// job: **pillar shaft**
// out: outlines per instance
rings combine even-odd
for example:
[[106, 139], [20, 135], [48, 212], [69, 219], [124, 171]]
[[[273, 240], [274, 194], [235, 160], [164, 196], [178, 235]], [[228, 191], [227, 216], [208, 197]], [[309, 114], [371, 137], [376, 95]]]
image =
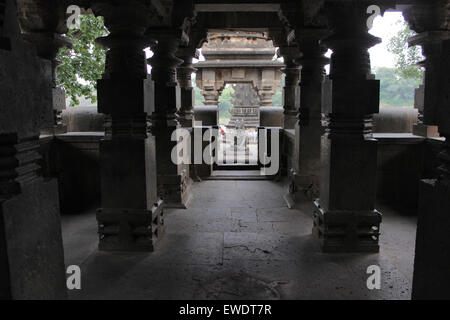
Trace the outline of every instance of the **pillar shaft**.
[[[427, 137], [435, 137], [439, 136], [436, 126], [430, 124], [435, 122], [439, 91], [440, 74], [439, 65], [435, 63], [439, 60], [440, 54], [442, 51], [442, 41], [446, 39], [450, 38], [450, 31], [438, 30], [440, 31], [433, 31], [423, 32], [415, 36], [410, 39], [410, 45], [421, 45], [423, 54], [427, 59], [421, 64], [425, 67], [425, 71], [423, 85], [416, 90], [415, 100], [415, 104], [418, 108], [419, 114], [418, 124], [414, 126], [414, 132], [415, 134]], [[424, 88], [428, 86], [428, 91]]]
[[[19, 16], [22, 16], [21, 24], [24, 40], [33, 45], [36, 49], [37, 55], [41, 58], [51, 61], [52, 71], [52, 100], [48, 110], [49, 115], [52, 119], [52, 125], [41, 129], [42, 134], [66, 133], [67, 129], [62, 123], [61, 116], [62, 111], [66, 108], [66, 97], [64, 88], [57, 85], [56, 69], [60, 66], [61, 62], [56, 59], [60, 48], [72, 46], [72, 41], [61, 34], [67, 32], [64, 13], [65, 10], [64, 5], [55, 1], [38, 0], [31, 4], [33, 10], [40, 13], [41, 23], [37, 26], [34, 19], [26, 19], [30, 8], [30, 4], [22, 4], [19, 8]], [[45, 10], [53, 10], [53, 15], [49, 16], [48, 14], [44, 15]], [[59, 21], [64, 23], [55, 23]]]
[[[440, 49], [426, 57], [427, 76], [432, 76], [435, 80], [432, 87], [427, 81], [425, 85], [425, 96], [433, 100], [434, 104], [424, 104], [424, 123], [430, 125], [437, 125], [440, 136], [445, 138], [442, 150], [438, 155], [439, 163], [438, 169], [439, 177], [435, 179], [422, 180], [420, 184], [420, 191], [416, 240], [412, 298], [417, 299], [450, 299], [448, 288], [450, 284], [450, 277], [448, 273], [450, 266], [450, 257], [441, 253], [448, 252], [450, 245], [448, 234], [450, 224], [450, 99], [448, 94], [450, 90], [450, 65], [448, 57], [450, 56], [450, 39], [446, 37], [434, 44]], [[438, 94], [432, 98], [432, 94]]]
[[379, 82], [370, 73], [370, 61], [368, 49], [380, 41], [367, 32], [366, 19], [366, 4], [353, 2], [331, 2], [327, 3], [327, 12], [334, 34], [325, 40], [325, 44], [333, 50], [329, 79], [325, 81], [323, 88], [323, 101], [322, 110], [326, 117], [326, 131], [322, 138], [321, 153], [320, 199], [316, 203], [316, 211], [314, 215], [314, 232], [320, 240], [323, 252], [378, 252], [379, 225], [381, 221], [381, 214], [375, 210], [375, 186], [377, 154], [377, 142], [372, 135], [372, 115], [379, 111]]
[[[23, 41], [17, 18], [16, 0], [0, 1], [0, 102], [0, 173], [0, 299], [30, 300], [39, 299], [63, 299], [67, 298], [64, 260], [57, 183], [55, 179], [43, 179], [40, 166], [39, 138], [40, 128], [52, 125], [52, 119], [47, 116], [52, 100], [51, 62], [35, 55], [35, 48]], [[28, 8], [44, 24], [42, 17], [52, 17], [53, 10], [48, 11], [43, 8]]]
[[286, 46], [287, 47], [280, 47], [279, 51], [279, 55], [284, 58], [285, 67], [281, 70], [285, 75], [285, 84], [283, 89], [283, 93], [284, 123], [284, 129], [294, 129], [297, 121], [297, 111], [299, 107], [299, 97], [298, 99], [299, 90], [298, 86], [300, 77], [300, 68], [294, 60], [300, 56], [298, 48]]
[[98, 111], [106, 114], [105, 137], [100, 143], [101, 193], [101, 207], [97, 213], [100, 241], [99, 250], [144, 251], [152, 251], [156, 240], [162, 235], [163, 229], [162, 206], [156, 195], [155, 160], [155, 148], [154, 137], [150, 134], [147, 119], [150, 112], [154, 95], [153, 83], [147, 79], [147, 69], [144, 50], [149, 41], [144, 38], [145, 28], [149, 18], [147, 5], [140, 1], [135, 1], [131, 4], [111, 4], [99, 1], [93, 3], [92, 8], [95, 14], [104, 16], [106, 26], [110, 31], [110, 35], [96, 41], [109, 48], [106, 57], [105, 72], [102, 79], [98, 81]]
[[147, 34], [157, 41], [157, 45], [153, 46], [154, 55], [149, 60], [152, 67], [152, 78], [155, 84], [155, 109], [152, 115], [153, 132], [156, 140], [157, 180], [158, 190], [158, 195], [165, 200], [165, 207], [178, 207], [185, 208], [190, 200], [189, 180], [188, 173], [185, 166], [176, 164], [172, 158], [172, 152], [178, 141], [172, 141], [172, 135], [174, 131], [180, 128], [177, 113], [179, 108], [180, 98], [180, 88], [177, 83], [176, 78], [176, 68], [184, 62], [175, 56], [177, 50], [180, 43], [180, 37], [176, 31], [168, 29], [150, 29]]
[[422, 115], [420, 125], [429, 132], [436, 125], [438, 133], [445, 139], [442, 145], [442, 151], [439, 155], [438, 178], [422, 180], [419, 186], [419, 201], [412, 295], [412, 299], [450, 299], [448, 288], [450, 284], [450, 277], [448, 271], [450, 267], [450, 258], [448, 254], [442, 254], [450, 249], [450, 239], [447, 234], [450, 227], [450, 94], [450, 88], [450, 28], [448, 24], [450, 0], [431, 1], [413, 5], [406, 9], [403, 14], [411, 29], [418, 33], [409, 40], [410, 45], [421, 45], [423, 54], [426, 59], [421, 63], [425, 68], [424, 82], [419, 96]]
[[181, 99], [180, 104], [180, 108], [178, 112], [180, 124], [184, 127], [192, 127], [193, 116], [194, 112], [194, 89], [192, 85], [192, 73], [198, 71], [191, 65], [193, 64], [192, 60], [199, 57], [199, 53], [197, 49], [193, 50], [190, 48], [179, 48], [176, 55], [184, 61], [177, 69], [177, 79], [180, 86], [180, 92]]
[[306, 198], [310, 199], [318, 197], [319, 193], [320, 159], [320, 151], [321, 137], [323, 133], [321, 108], [322, 84], [325, 75], [324, 66], [330, 61], [323, 56], [325, 49], [319, 45], [319, 39], [315, 37], [306, 37], [299, 35], [298, 40], [303, 57], [297, 60], [301, 67], [301, 80], [299, 88], [300, 92], [298, 114], [298, 121], [295, 126], [296, 134], [295, 148], [297, 162], [296, 163], [295, 184], [297, 192], [296, 197], [300, 200]]

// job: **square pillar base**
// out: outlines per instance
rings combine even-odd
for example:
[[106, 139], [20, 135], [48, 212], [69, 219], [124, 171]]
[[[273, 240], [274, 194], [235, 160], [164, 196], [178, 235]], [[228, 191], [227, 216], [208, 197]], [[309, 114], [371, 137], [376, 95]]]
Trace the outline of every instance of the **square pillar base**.
[[287, 188], [287, 193], [284, 197], [286, 203], [289, 208], [295, 208], [302, 203], [306, 201], [311, 201], [319, 197], [319, 186], [320, 180], [319, 176], [304, 176], [300, 175], [296, 173], [292, 173], [288, 180], [289, 184]]
[[323, 252], [338, 253], [365, 252], [371, 252], [375, 253], [379, 252], [379, 235], [380, 225], [382, 218], [381, 214], [377, 210], [367, 211], [346, 211], [342, 210], [336, 211], [326, 211], [320, 206], [319, 199], [314, 202], [315, 205], [313, 233], [318, 239]]
[[192, 180], [184, 174], [180, 175], [162, 175], [158, 176], [158, 192], [160, 196], [164, 199], [164, 208], [179, 208], [186, 209], [188, 206], [192, 198], [191, 191]]
[[59, 300], [67, 298], [66, 278], [60, 216], [58, 198], [58, 188], [56, 179], [45, 180], [41, 177], [21, 187], [21, 193], [16, 195], [9, 199], [0, 201], [0, 299], [27, 300]]
[[412, 295], [412, 299], [450, 299], [450, 293], [449, 289], [450, 283], [450, 239], [449, 235], [450, 225], [450, 185], [441, 184], [436, 180], [422, 180], [420, 184], [420, 191], [416, 239], [414, 269]]
[[98, 210], [97, 215], [99, 238], [99, 250], [108, 251], [122, 251], [149, 252], [153, 251], [156, 243], [164, 234], [164, 220], [163, 201], [160, 200], [154, 204], [151, 210], [139, 209], [132, 209], [102, 208]]
[[431, 138], [432, 137], [439, 137], [438, 127], [436, 126], [431, 126], [420, 123], [421, 124], [417, 124], [413, 125], [413, 134], [417, 136], [427, 137]]

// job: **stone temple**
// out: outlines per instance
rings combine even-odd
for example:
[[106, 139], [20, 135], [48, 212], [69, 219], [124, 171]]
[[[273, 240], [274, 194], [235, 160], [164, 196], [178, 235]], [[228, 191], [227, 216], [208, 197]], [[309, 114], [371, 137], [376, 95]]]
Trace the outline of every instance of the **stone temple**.
[[259, 113], [260, 101], [255, 91], [250, 84], [240, 84], [235, 86], [235, 92], [233, 96], [233, 103], [232, 116], [228, 124], [231, 127], [235, 127], [238, 120], [242, 120], [247, 128], [255, 128], [259, 127]]
[[[415, 299], [450, 299], [450, 85], [450, 0], [239, 0], [0, 0], [0, 298], [5, 299]], [[415, 34], [408, 44], [423, 47], [425, 79], [415, 93], [415, 109], [380, 108], [380, 81], [373, 76], [368, 50], [381, 41], [367, 31], [371, 5], [384, 12], [400, 11]], [[97, 107], [66, 107], [64, 89], [56, 85], [57, 51], [72, 44], [66, 37], [69, 5], [79, 6], [81, 13], [103, 17], [109, 34], [96, 42], [108, 49], [105, 71], [97, 83]], [[242, 115], [257, 131], [257, 162], [249, 165], [217, 165], [218, 100], [226, 85], [236, 85], [234, 121]], [[67, 267], [78, 266], [82, 276], [81, 290], [66, 287]], [[369, 266], [381, 268], [381, 290], [369, 290], [366, 284]], [[283, 107], [273, 107], [272, 98], [284, 74]], [[194, 106], [192, 73], [206, 101], [203, 106]], [[150, 47], [154, 55], [147, 60], [144, 49]], [[196, 64], [200, 49], [205, 59]], [[324, 55], [331, 48], [331, 59]]]

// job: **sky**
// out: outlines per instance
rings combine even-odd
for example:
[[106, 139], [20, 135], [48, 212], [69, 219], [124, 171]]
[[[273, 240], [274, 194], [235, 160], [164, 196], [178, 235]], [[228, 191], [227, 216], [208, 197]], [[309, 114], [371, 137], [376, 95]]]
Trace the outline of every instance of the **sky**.
[[383, 42], [371, 48], [369, 51], [371, 58], [372, 67], [394, 67], [395, 62], [393, 55], [388, 52], [387, 48], [387, 44], [390, 38], [396, 34], [401, 28], [399, 21], [404, 21], [402, 14], [399, 12], [386, 12], [383, 17], [379, 16], [375, 19], [373, 23], [373, 28], [369, 32], [373, 35], [381, 38]]

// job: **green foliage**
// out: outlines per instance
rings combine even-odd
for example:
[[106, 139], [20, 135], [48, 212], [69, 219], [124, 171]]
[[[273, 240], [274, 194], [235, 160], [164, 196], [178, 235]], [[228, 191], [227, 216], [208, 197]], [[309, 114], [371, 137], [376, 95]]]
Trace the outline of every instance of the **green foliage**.
[[70, 104], [75, 105], [79, 104], [79, 97], [84, 97], [91, 100], [94, 104], [97, 100], [96, 93], [96, 81], [100, 79], [105, 67], [105, 63], [106, 49], [99, 46], [94, 42], [96, 38], [106, 36], [108, 32], [104, 25], [102, 16], [97, 18], [92, 15], [82, 15], [80, 29], [71, 29], [66, 36], [72, 40], [74, 44], [72, 49], [65, 48], [61, 49], [57, 58], [63, 63], [57, 70], [57, 74], [58, 84], [64, 87], [68, 96], [71, 100]]
[[380, 80], [380, 105], [383, 106], [397, 106], [396, 107], [413, 106], [414, 102], [414, 91], [421, 83], [421, 79], [409, 78], [402, 78], [397, 75], [397, 70], [392, 68], [380, 67], [375, 70], [376, 78]]
[[200, 106], [204, 105], [204, 96], [203, 96], [201, 91], [199, 87], [194, 86], [194, 92], [195, 96], [194, 97], [194, 106]]
[[422, 67], [415, 65], [423, 59], [420, 47], [416, 46], [412, 47], [408, 47], [408, 39], [416, 34], [410, 29], [407, 23], [403, 21], [397, 22], [402, 25], [402, 29], [394, 36], [390, 39], [388, 45], [387, 44], [388, 51], [395, 55], [396, 61], [397, 75], [404, 79], [415, 79], [417, 80], [422, 79], [423, 75]]
[[219, 111], [219, 123], [222, 124], [227, 124], [232, 116], [231, 111], [233, 107], [232, 101], [233, 97], [231, 96], [235, 93], [233, 86], [231, 85], [227, 85], [219, 98], [219, 103], [218, 107]]
[[272, 97], [272, 105], [278, 107], [282, 107], [283, 105], [283, 88], [285, 85], [285, 74], [282, 74], [281, 81], [281, 85], [278, 89], [277, 87], [275, 94]]
[[275, 95], [273, 95], [272, 100], [272, 105], [278, 107], [282, 107], [283, 105], [283, 97], [282, 90], [281, 88], [277, 88]]

